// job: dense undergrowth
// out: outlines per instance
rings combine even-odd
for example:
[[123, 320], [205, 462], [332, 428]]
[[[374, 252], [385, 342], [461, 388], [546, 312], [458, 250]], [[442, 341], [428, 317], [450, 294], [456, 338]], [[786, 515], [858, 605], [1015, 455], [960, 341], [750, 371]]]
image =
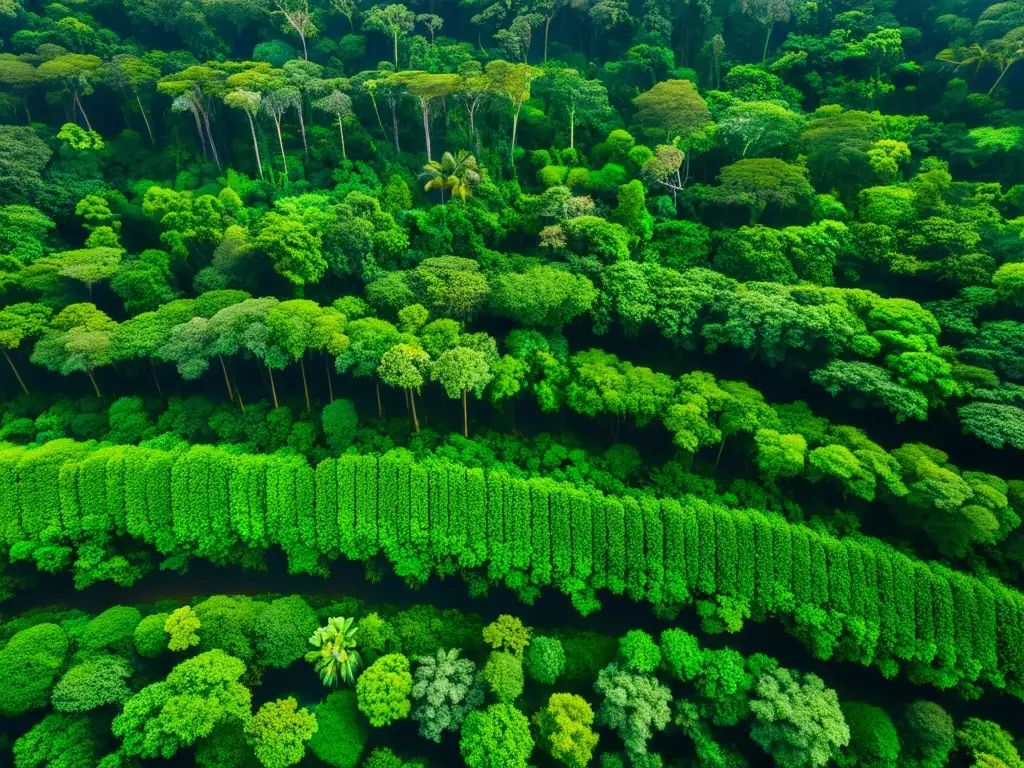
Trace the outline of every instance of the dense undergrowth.
[[[20, 768], [138, 768], [156, 761], [226, 768], [447, 766], [609, 768], [735, 768], [772, 762], [780, 768], [1022, 768], [1008, 724], [1024, 698], [1024, 486], [1018, 460], [1024, 436], [1024, 5], [960, 0], [873, 2], [593, 0], [452, 0], [373, 5], [345, 0], [0, 0], [0, 599], [14, 608], [0, 619], [0, 762]], [[276, 594], [210, 596], [216, 585], [188, 583], [189, 568], [233, 581], [263, 570]], [[503, 605], [513, 595], [525, 612], [544, 602], [575, 607], [559, 626], [527, 627]], [[173, 600], [89, 602], [160, 581], [188, 585]], [[460, 611], [416, 604], [439, 582], [457, 585]], [[394, 606], [358, 600], [361, 579], [394, 592]], [[325, 590], [284, 597], [284, 582], [322, 577]], [[871, 695], [845, 694], [860, 675], [880, 682]], [[69, 583], [67, 606], [45, 607]]]

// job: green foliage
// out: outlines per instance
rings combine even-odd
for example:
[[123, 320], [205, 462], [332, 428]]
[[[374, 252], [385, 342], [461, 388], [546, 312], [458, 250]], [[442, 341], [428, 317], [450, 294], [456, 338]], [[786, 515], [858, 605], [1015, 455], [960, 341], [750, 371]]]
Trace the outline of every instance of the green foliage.
[[247, 720], [244, 727], [245, 739], [254, 749], [256, 757], [265, 768], [283, 768], [300, 763], [305, 755], [306, 742], [317, 732], [317, 718], [305, 708], [298, 709], [294, 697], [264, 703], [251, 719]]
[[533, 720], [537, 727], [540, 746], [556, 760], [573, 768], [582, 768], [590, 763], [600, 737], [592, 729], [595, 719], [593, 711], [589, 703], [579, 695], [557, 693], [551, 695], [546, 706], [535, 714]]
[[198, 740], [209, 736], [217, 726], [239, 724], [249, 717], [251, 693], [239, 680], [245, 672], [245, 664], [219, 649], [199, 654], [178, 664], [168, 675], [166, 680], [148, 685], [125, 702], [122, 712], [114, 718], [112, 729], [115, 735], [122, 739], [125, 755], [147, 758], [170, 758], [182, 748], [190, 746]]
[[310, 751], [320, 760], [333, 768], [354, 768], [358, 765], [368, 737], [368, 728], [364, 719], [358, 709], [356, 692], [350, 689], [344, 689], [330, 693], [314, 710], [317, 728], [309, 742]]
[[520, 658], [530, 643], [531, 633], [529, 629], [522, 624], [521, 620], [510, 615], [502, 614], [495, 621], [483, 628], [483, 641], [496, 650], [504, 650]]
[[526, 768], [534, 743], [526, 716], [510, 704], [501, 703], [491, 705], [485, 710], [472, 712], [467, 716], [463, 725], [459, 744], [460, 752], [468, 768]]
[[483, 688], [475, 673], [475, 666], [471, 660], [459, 658], [459, 649], [448, 650], [438, 649], [434, 655], [417, 658], [411, 695], [414, 705], [411, 717], [418, 722], [420, 736], [439, 743], [445, 731], [458, 731], [467, 715], [482, 705], [484, 696]]
[[881, 708], [861, 702], [842, 702], [841, 709], [850, 732], [850, 756], [842, 758], [854, 764], [868, 766], [896, 766], [900, 751], [900, 742], [896, 728], [888, 714]]
[[70, 668], [54, 687], [51, 699], [54, 709], [60, 712], [72, 713], [87, 712], [111, 704], [121, 704], [132, 695], [125, 682], [133, 673], [128, 661], [118, 657], [98, 656]]
[[386, 654], [374, 661], [359, 677], [356, 684], [356, 690], [359, 709], [365, 715], [372, 726], [381, 727], [401, 719], [408, 717], [411, 709], [410, 694], [412, 690], [413, 682], [408, 658], [401, 654]]
[[647, 754], [647, 746], [655, 731], [664, 730], [671, 718], [669, 706], [672, 696], [670, 690], [651, 676], [628, 671], [614, 663], [601, 670], [595, 685], [596, 692], [603, 697], [597, 716], [597, 723], [617, 731], [630, 756], [642, 757]]
[[649, 634], [640, 630], [631, 630], [619, 640], [619, 651], [625, 668], [633, 672], [644, 674], [654, 672], [661, 662], [661, 651]]
[[824, 688], [823, 680], [813, 675], [801, 676], [782, 667], [763, 675], [757, 682], [756, 697], [749, 705], [757, 721], [751, 726], [751, 736], [773, 759], [782, 768], [793, 766], [824, 766], [835, 759], [839, 749], [850, 742], [850, 732], [834, 690]]
[[201, 628], [201, 622], [199, 618], [190, 606], [184, 606], [177, 609], [168, 615], [163, 626], [163, 630], [168, 639], [167, 647], [172, 651], [183, 651], [200, 644], [200, 637], [198, 632]]
[[133, 633], [135, 649], [140, 656], [147, 658], [155, 658], [168, 649], [170, 638], [164, 627], [171, 614], [167, 613], [156, 613], [145, 617], [140, 621]]
[[510, 704], [522, 694], [524, 686], [523, 661], [514, 654], [503, 651], [494, 651], [490, 655], [481, 672], [481, 678], [486, 684], [491, 693], [495, 695], [500, 702]]
[[259, 615], [254, 626], [254, 646], [261, 663], [270, 667], [285, 668], [304, 656], [307, 649], [309, 636], [315, 632], [318, 624], [315, 613], [302, 597], [295, 595], [272, 601]]
[[44, 707], [49, 700], [50, 692], [64, 663], [69, 645], [67, 634], [57, 624], [43, 623], [17, 632], [0, 651], [0, 711], [7, 717], [17, 716], [33, 709]]
[[562, 674], [565, 668], [566, 660], [565, 652], [562, 644], [557, 638], [538, 636], [532, 639], [526, 651], [525, 658], [525, 670], [531, 679], [546, 685], [553, 685]]
[[48, 714], [13, 743], [13, 765], [17, 768], [42, 768], [59, 765], [68, 768], [94, 768], [97, 764], [98, 741], [96, 737], [94, 725], [85, 715]]

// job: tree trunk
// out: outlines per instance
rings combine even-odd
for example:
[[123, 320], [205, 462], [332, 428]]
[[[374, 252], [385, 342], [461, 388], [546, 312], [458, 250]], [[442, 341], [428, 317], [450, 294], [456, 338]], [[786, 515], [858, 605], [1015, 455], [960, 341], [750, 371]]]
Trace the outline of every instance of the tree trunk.
[[398, 56], [398, 33], [394, 31], [393, 35], [394, 49], [394, 56], [396, 71], [399, 69]]
[[238, 401], [241, 411], [244, 416], [245, 413], [245, 408], [241, 393], [237, 389], [236, 385], [236, 389], [238, 396]]
[[32, 118], [27, 98], [23, 96], [22, 99], [23, 105], [26, 115], [28, 125], [32, 125]]
[[411, 402], [413, 419], [416, 433], [420, 433], [420, 428], [415, 402], [415, 393], [410, 387], [409, 393], [409, 397]]
[[396, 106], [395, 98], [391, 97], [390, 100], [393, 128], [393, 139], [395, 147], [397, 153], [401, 153], [399, 139]]
[[546, 19], [544, 38], [544, 45], [543, 60], [545, 64], [548, 59], [548, 52], [549, 30], [553, 19], [554, 13]]
[[429, 104], [427, 99], [421, 96], [419, 98], [422, 114], [425, 137], [426, 151], [428, 162], [432, 161], [430, 132], [429, 129]]
[[203, 118], [212, 153], [214, 157], [218, 170], [222, 169], [212, 132], [208, 115], [208, 113], [200, 108]]
[[232, 402], [234, 401], [234, 397], [228, 374], [222, 355], [218, 355], [224, 378], [230, 401]]
[[330, 358], [325, 356], [325, 367], [327, 376], [327, 380], [329, 393], [329, 403], [334, 403], [333, 391], [333, 387], [331, 374], [330, 367]]
[[575, 107], [574, 103], [570, 110], [570, 149], [574, 149], [574, 127]]
[[379, 419], [383, 419], [383, 411], [379, 383], [379, 379], [375, 378], [374, 380], [375, 386], [376, 397], [378, 409], [378, 415]]
[[250, 125], [256, 159], [260, 176], [262, 180], [264, 177], [260, 155], [257, 137], [255, 130], [255, 127], [252, 115], [247, 109], [246, 111]]
[[92, 372], [91, 369], [87, 369], [86, 371], [89, 378], [94, 388], [95, 393], [98, 398], [102, 398], [102, 396]]
[[512, 163], [514, 171], [514, 153], [516, 140], [518, 120], [522, 104], [522, 99], [521, 99], [517, 108], [514, 113], [513, 120], [513, 126], [510, 156], [510, 163]]
[[279, 141], [280, 152], [281, 150], [286, 185], [288, 182], [288, 171], [286, 155], [283, 145], [283, 140], [281, 131], [279, 118], [275, 118], [275, 125], [277, 134]]
[[308, 51], [307, 47], [306, 38], [304, 34], [300, 32], [299, 34], [303, 49], [304, 60], [308, 60]]
[[339, 112], [338, 118], [339, 132], [340, 136], [343, 159], [347, 160], [347, 156], [346, 151], [342, 117]]
[[370, 90], [369, 93], [376, 117], [377, 117], [379, 126], [382, 132], [382, 136], [386, 142], [386, 131], [383, 125], [382, 120], [380, 116], [378, 106], [372, 90]]
[[774, 26], [774, 21], [768, 25], [763, 51], [762, 64], [766, 62], [767, 53], [767, 49], [770, 41], [770, 37]]
[[306, 374], [304, 367], [304, 362], [302, 356], [299, 359], [300, 368], [303, 384], [304, 394], [306, 406], [306, 412], [309, 413], [311, 409]]
[[194, 106], [191, 110], [195, 121], [201, 144], [201, 148], [204, 158], [208, 157], [208, 154], [206, 146], [206, 139], [199, 116], [198, 110]]
[[87, 114], [80, 100], [77, 89], [74, 92], [74, 102], [78, 107], [82, 114], [86, 124], [88, 130], [92, 131], [91, 123]]
[[9, 355], [8, 354], [7, 350], [3, 350], [3, 354], [10, 366], [23, 390], [26, 395], [30, 394], [26, 386]]
[[300, 131], [302, 138], [304, 149], [304, 154], [308, 155], [308, 147], [306, 135], [304, 127], [304, 99], [299, 102], [297, 110], [300, 124]]
[[717, 470], [724, 448], [726, 442], [727, 436], [723, 436], [717, 456], [715, 466], [715, 470]]
[[463, 388], [462, 393], [462, 406], [464, 421], [464, 437], [468, 439], [468, 421], [467, 398], [467, 390]]
[[279, 407], [275, 384], [272, 369], [267, 365], [271, 389], [273, 403], [275, 409]]
[[1002, 69], [999, 76], [987, 93], [989, 95], [996, 89], [1005, 75], [1015, 62], [1011, 61], [1008, 65], [1003, 68]]
[[141, 99], [136, 93], [136, 99], [145, 123], [149, 136], [154, 147], [156, 146], [155, 141], [149, 120], [148, 121], [148, 116], [141, 101]]
[[149, 357], [151, 371], [156, 388], [159, 396], [163, 399], [162, 389], [158, 378], [154, 361], [152, 357]]

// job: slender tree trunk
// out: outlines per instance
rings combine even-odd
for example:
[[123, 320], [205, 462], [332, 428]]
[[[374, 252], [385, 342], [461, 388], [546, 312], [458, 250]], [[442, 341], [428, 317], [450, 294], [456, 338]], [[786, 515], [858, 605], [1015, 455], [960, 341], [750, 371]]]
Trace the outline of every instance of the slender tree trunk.
[[208, 113], [200, 108], [203, 118], [212, 153], [214, 157], [218, 170], [222, 169], [214, 139], [212, 135]]
[[275, 384], [272, 369], [267, 365], [267, 371], [268, 371], [273, 403], [275, 409], [279, 407]]
[[234, 402], [234, 396], [227, 370], [222, 356], [218, 354], [218, 357], [222, 370], [230, 401]]
[[462, 406], [464, 421], [464, 437], [468, 438], [468, 421], [467, 398], [467, 390], [463, 388], [462, 393]]
[[325, 356], [325, 367], [326, 371], [329, 394], [329, 403], [334, 403], [333, 391], [333, 387], [331, 374], [330, 367], [330, 358]]
[[393, 138], [396, 152], [401, 153], [398, 132], [398, 127], [396, 107], [396, 102], [393, 96], [390, 100], [391, 111], [392, 115], [393, 133]]
[[399, 69], [398, 56], [398, 33], [394, 31], [393, 35], [394, 51], [394, 56], [396, 71]]
[[514, 170], [514, 153], [516, 140], [518, 121], [523, 100], [521, 98], [519, 104], [514, 113], [513, 120], [513, 126], [511, 146], [510, 157], [510, 161], [513, 165]]
[[308, 60], [308, 52], [306, 40], [306, 36], [299, 32], [300, 39], [302, 44], [304, 60]]
[[1003, 68], [1002, 69], [999, 76], [987, 93], [989, 95], [996, 89], [1007, 72], [1014, 62], [1012, 61], [1008, 65]]
[[427, 99], [421, 96], [419, 99], [422, 113], [426, 150], [428, 162], [432, 161], [431, 144], [429, 125], [429, 104]]
[[237, 390], [237, 385], [236, 389], [238, 396], [238, 401], [241, 411], [244, 416], [245, 413], [245, 408], [241, 393], [241, 392]]
[[574, 149], [574, 128], [575, 106], [573, 102], [573, 105], [570, 109], [570, 149]]
[[376, 397], [378, 409], [378, 415], [379, 419], [383, 419], [383, 411], [379, 383], [379, 379], [375, 378], [374, 380], [375, 386]]
[[25, 111], [28, 124], [31, 125], [32, 123], [32, 118], [28, 103], [28, 99], [23, 96], [22, 98], [23, 106]]
[[21, 387], [26, 395], [30, 394], [28, 389], [8, 353], [7, 350], [3, 350], [3, 354], [16, 377]]
[[264, 176], [255, 127], [252, 115], [247, 109], [246, 111], [249, 121], [254, 146], [254, 150], [261, 179], [265, 177]]
[[156, 146], [155, 140], [148, 117], [145, 109], [138, 94], [136, 94], [136, 99], [146, 126], [148, 134], [154, 147]]
[[92, 372], [91, 369], [87, 369], [87, 374], [94, 388], [95, 393], [98, 398], [102, 398], [102, 396]]
[[766, 62], [767, 53], [767, 49], [769, 44], [774, 25], [774, 20], [768, 26], [763, 50], [762, 65]]
[[288, 182], [288, 171], [286, 155], [283, 145], [283, 140], [281, 132], [280, 121], [279, 119], [275, 118], [275, 125], [277, 134], [279, 141], [280, 152], [281, 150], [286, 185]]
[[343, 123], [341, 114], [339, 112], [338, 118], [339, 132], [340, 136], [343, 159], [347, 159], [344, 134], [343, 127]]
[[378, 106], [375, 98], [371, 89], [369, 93], [376, 117], [377, 117], [379, 126], [382, 132], [382, 135], [386, 142], [386, 131], [383, 125], [382, 120], [380, 116]]
[[159, 379], [157, 375], [155, 364], [153, 358], [149, 357], [150, 366], [152, 375], [159, 397], [163, 398], [162, 390]]
[[420, 428], [415, 402], [415, 393], [411, 388], [409, 391], [409, 397], [411, 402], [413, 419], [416, 433], [420, 433]]
[[306, 412], [309, 413], [311, 409], [306, 374], [304, 367], [303, 357], [299, 357], [300, 368], [303, 384], [304, 394], [306, 406]]
[[78, 107], [85, 121], [88, 130], [92, 131], [91, 123], [87, 114], [80, 100], [77, 89], [74, 92], [74, 102]]
[[721, 441], [720, 446], [716, 459], [715, 466], [715, 470], [717, 470], [724, 448], [726, 442], [727, 436], [723, 436]]
[[304, 148], [304, 154], [308, 155], [308, 148], [307, 139], [304, 127], [304, 99], [299, 102], [297, 110], [300, 124], [300, 131]]
[[544, 45], [543, 60], [545, 64], [548, 59], [548, 52], [549, 30], [553, 19], [554, 13], [546, 19], [544, 38]]
[[201, 148], [204, 158], [208, 157], [208, 154], [206, 146], [206, 139], [199, 116], [198, 110], [193, 107], [191, 111], [192, 111], [201, 143]]

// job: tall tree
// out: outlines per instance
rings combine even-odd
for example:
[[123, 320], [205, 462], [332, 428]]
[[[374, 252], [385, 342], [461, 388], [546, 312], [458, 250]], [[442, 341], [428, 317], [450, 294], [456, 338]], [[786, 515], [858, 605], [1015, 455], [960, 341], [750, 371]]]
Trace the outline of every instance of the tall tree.
[[534, 69], [525, 63], [513, 64], [500, 59], [487, 63], [485, 71], [492, 84], [493, 89], [507, 99], [511, 106], [513, 114], [513, 121], [510, 152], [510, 162], [514, 161], [516, 138], [519, 119], [523, 104], [530, 96], [532, 82], [537, 74]]
[[424, 372], [430, 365], [430, 356], [423, 349], [402, 342], [392, 347], [382, 355], [378, 369], [379, 378], [387, 385], [405, 390], [411, 409], [415, 430], [419, 434], [420, 428], [416, 407], [415, 395], [420, 393], [424, 379]]
[[224, 102], [229, 107], [242, 110], [246, 113], [250, 127], [254, 150], [260, 178], [264, 178], [263, 168], [260, 153], [255, 124], [255, 119], [261, 110], [262, 97], [260, 93], [244, 89], [237, 89], [224, 94]]
[[80, 111], [88, 130], [93, 130], [89, 118], [81, 101], [81, 96], [90, 94], [94, 91], [91, 81], [92, 76], [99, 70], [103, 62], [98, 56], [84, 54], [64, 54], [48, 60], [38, 66], [37, 74], [45, 82], [50, 82], [60, 85], [65, 92], [71, 96], [73, 105]]
[[25, 340], [39, 335], [46, 327], [52, 315], [52, 310], [42, 304], [28, 303], [15, 303], [0, 310], [0, 348], [26, 396], [29, 391], [9, 354], [12, 351], [18, 349]]
[[354, 115], [351, 97], [336, 88], [329, 93], [313, 103], [313, 107], [321, 111], [335, 116], [337, 120], [341, 145], [342, 158], [347, 160], [343, 122]]
[[794, 7], [794, 0], [742, 0], [743, 11], [764, 27], [766, 31], [762, 59], [762, 64], [766, 61], [768, 48], [772, 32], [776, 23], [781, 22], [787, 22], [791, 17]]
[[160, 70], [138, 57], [130, 54], [118, 54], [105, 64], [102, 74], [104, 81], [112, 87], [134, 98], [146, 126], [151, 144], [156, 145], [154, 136], [142, 98], [142, 92], [150, 90], [160, 78]]
[[492, 377], [489, 364], [484, 354], [475, 349], [459, 346], [442, 353], [431, 367], [431, 377], [443, 387], [448, 397], [454, 399], [461, 396], [464, 422], [464, 437], [468, 437], [468, 423], [467, 392], [472, 391], [479, 398]]
[[389, 78], [394, 84], [404, 86], [409, 94], [417, 99], [421, 109], [428, 162], [432, 160], [429, 113], [431, 105], [436, 99], [443, 99], [456, 91], [460, 80], [459, 75], [449, 74], [438, 74], [416, 71], [406, 71], [393, 74]]
[[287, 159], [283, 143], [283, 138], [281, 130], [281, 123], [289, 109], [301, 109], [301, 95], [297, 88], [285, 86], [270, 91], [264, 95], [261, 105], [264, 112], [270, 116], [274, 123], [278, 139], [286, 182], [288, 181], [288, 172]]
[[381, 32], [390, 36], [393, 42], [394, 66], [399, 70], [398, 45], [399, 37], [406, 35], [414, 29], [416, 15], [403, 4], [390, 4], [382, 6], [376, 6], [366, 13], [363, 23], [363, 28]]
[[308, 60], [307, 39], [313, 37], [317, 31], [309, 5], [308, 0], [273, 0], [274, 9], [269, 12], [273, 15], [281, 15], [285, 21], [282, 26], [283, 30], [292, 29], [300, 37], [303, 51], [303, 58]]
[[51, 320], [36, 344], [31, 357], [32, 362], [39, 364], [65, 375], [75, 372], [86, 372], [98, 398], [102, 396], [94, 375], [95, 369], [112, 361], [113, 338], [117, 330], [117, 323], [90, 303], [80, 303], [67, 306]]

